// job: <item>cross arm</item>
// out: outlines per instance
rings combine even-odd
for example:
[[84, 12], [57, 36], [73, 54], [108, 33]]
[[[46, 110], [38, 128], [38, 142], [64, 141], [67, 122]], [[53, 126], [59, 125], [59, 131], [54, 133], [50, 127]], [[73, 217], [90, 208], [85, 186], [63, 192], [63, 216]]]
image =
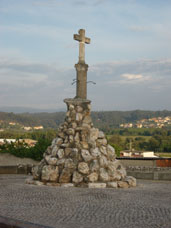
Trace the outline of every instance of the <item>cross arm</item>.
[[85, 37], [86, 38], [82, 38], [82, 36], [78, 34], [74, 34], [74, 37], [73, 35], [74, 40], [76, 40], [80, 42], [85, 42], [86, 44], [90, 44], [91, 40], [92, 39]]
[[85, 38], [85, 42], [86, 44], [90, 44], [91, 40], [90, 38]]
[[76, 34], [75, 33], [73, 37], [74, 39], [75, 40], [76, 40], [80, 42], [81, 42], [81, 38], [80, 35]]

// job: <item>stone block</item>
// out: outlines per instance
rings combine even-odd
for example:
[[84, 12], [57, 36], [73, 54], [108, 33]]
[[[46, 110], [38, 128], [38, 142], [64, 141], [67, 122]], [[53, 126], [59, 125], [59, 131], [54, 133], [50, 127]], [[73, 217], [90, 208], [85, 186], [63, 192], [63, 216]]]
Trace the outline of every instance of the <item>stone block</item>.
[[59, 148], [57, 145], [53, 146], [51, 150], [50, 148], [48, 153], [50, 156], [50, 154], [55, 157], [56, 155], [57, 157], [57, 152]]
[[40, 179], [41, 171], [41, 166], [34, 166], [32, 169], [32, 171], [33, 179], [36, 180]]
[[110, 180], [113, 181], [120, 181], [122, 177], [121, 177], [120, 173], [117, 172], [119, 171], [113, 171], [115, 172], [108, 171], [109, 177], [110, 175]]
[[104, 155], [107, 155], [107, 150], [105, 146], [101, 146], [100, 148], [100, 152]]
[[91, 117], [88, 115], [86, 115], [83, 120], [83, 124], [86, 124], [90, 125], [92, 121]]
[[72, 148], [65, 148], [65, 156], [69, 156], [72, 152]]
[[117, 182], [108, 182], [107, 185], [107, 187], [112, 188], [118, 188], [118, 186]]
[[64, 168], [62, 171], [62, 172], [59, 179], [59, 183], [70, 183], [71, 181], [71, 170], [67, 168]]
[[71, 124], [73, 129], [74, 127], [74, 130], [77, 126], [77, 123], [75, 122], [72, 122]]
[[65, 138], [65, 136], [64, 132], [58, 132], [58, 136], [63, 139]]
[[84, 110], [83, 109], [82, 107], [78, 105], [77, 107], [76, 105], [76, 110], [79, 114], [80, 113]]
[[96, 182], [98, 179], [98, 174], [95, 172], [94, 172], [89, 175], [88, 176], [88, 180], [91, 182]]
[[51, 155], [46, 155], [48, 156], [45, 156], [45, 159], [48, 165], [57, 165], [57, 158], [53, 157], [49, 156]]
[[50, 155], [52, 152], [52, 148], [58, 147], [54, 145], [53, 144], [52, 142], [52, 146], [50, 146], [46, 149], [45, 154]]
[[84, 174], [88, 174], [89, 172], [89, 168], [88, 164], [84, 162], [80, 162], [78, 165], [78, 169], [80, 173]]
[[121, 188], [128, 188], [129, 186], [129, 184], [125, 181], [118, 181], [117, 184], [118, 182], [118, 187]]
[[98, 139], [99, 131], [97, 128], [92, 128], [90, 131], [90, 139], [95, 141], [96, 140]]
[[88, 149], [89, 147], [88, 143], [85, 141], [81, 141], [80, 143], [83, 149]]
[[54, 138], [51, 144], [52, 146], [53, 147], [56, 143], [58, 138]]
[[65, 168], [74, 169], [76, 168], [76, 165], [74, 161], [70, 158], [69, 158], [65, 160]]
[[101, 181], [108, 182], [109, 180], [109, 176], [107, 170], [103, 168], [100, 168], [100, 172], [99, 177]]
[[65, 132], [69, 135], [74, 135], [75, 134], [75, 130], [72, 128], [70, 128]]
[[41, 177], [42, 181], [52, 181], [57, 182], [59, 175], [59, 173], [58, 166], [45, 165], [44, 167], [43, 165], [42, 171], [42, 175]]
[[47, 181], [46, 186], [60, 187], [62, 185], [60, 183], [48, 182]]
[[92, 147], [91, 151], [91, 155], [95, 158], [101, 155], [101, 154], [98, 147], [97, 147], [93, 149]]
[[70, 104], [69, 107], [70, 112], [71, 111], [74, 110], [74, 105]]
[[67, 159], [62, 158], [64, 159], [60, 159], [57, 161], [57, 165], [64, 165], [65, 164], [65, 160]]
[[74, 136], [73, 135], [69, 135], [69, 143], [71, 143], [71, 145], [74, 141]]
[[80, 113], [76, 113], [76, 121], [78, 122], [82, 121], [83, 117], [84, 116]]
[[88, 183], [88, 188], [106, 188], [106, 183]]
[[88, 162], [92, 160], [92, 156], [90, 154], [88, 150], [82, 149], [81, 152], [81, 154], [85, 162]]
[[101, 131], [99, 131], [98, 138], [101, 139], [105, 138], [105, 136], [103, 132]]
[[59, 146], [63, 143], [63, 139], [62, 138], [58, 138], [56, 142], [57, 145]]
[[59, 149], [57, 153], [57, 154], [60, 160], [61, 159], [64, 157], [64, 149]]
[[75, 183], [79, 183], [83, 181], [83, 177], [79, 172], [75, 171], [73, 174], [72, 182], [73, 181]]
[[104, 137], [103, 139], [97, 139], [96, 143], [98, 144], [96, 145], [100, 147], [101, 146], [106, 146], [107, 145], [107, 141]]
[[99, 164], [98, 160], [93, 160], [90, 164], [90, 170], [93, 172], [99, 170], [100, 167]]
[[115, 149], [110, 145], [108, 143], [107, 148], [107, 155], [109, 160], [114, 160], [116, 157], [115, 153]]
[[135, 178], [131, 176], [127, 176], [124, 180], [128, 183], [130, 187], [136, 187], [136, 179]]
[[70, 187], [74, 187], [74, 184], [72, 183], [64, 183], [60, 185], [62, 186], [60, 187], [65, 187], [66, 188]]
[[108, 167], [108, 162], [106, 157], [102, 155], [99, 159], [100, 166], [103, 167]]

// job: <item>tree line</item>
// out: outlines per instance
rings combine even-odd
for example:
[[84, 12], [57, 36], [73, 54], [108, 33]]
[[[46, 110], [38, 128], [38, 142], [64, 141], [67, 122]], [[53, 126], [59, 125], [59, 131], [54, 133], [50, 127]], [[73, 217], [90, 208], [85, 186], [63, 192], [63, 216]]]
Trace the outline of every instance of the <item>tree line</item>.
[[130, 147], [130, 140], [132, 144], [132, 147], [136, 150], [148, 151], [161, 152], [166, 152], [171, 153], [171, 130], [165, 129], [122, 129], [124, 130], [118, 129], [113, 129], [113, 134], [108, 137], [108, 139], [109, 143], [113, 145], [118, 152], [122, 150], [129, 149]]
[[[162, 111], [151, 111], [136, 110], [132, 111], [106, 111], [92, 112], [91, 114], [94, 125], [100, 129], [106, 132], [110, 131], [114, 128], [119, 127], [120, 124], [131, 122], [135, 122], [138, 120], [151, 118], [156, 117], [162, 117], [171, 116], [171, 111], [164, 110]], [[32, 126], [41, 125], [45, 128], [52, 128], [56, 129], [59, 125], [59, 124], [63, 122], [65, 117], [65, 112], [47, 113], [27, 113], [17, 114], [4, 112], [0, 112], [0, 120], [4, 121], [11, 122], [11, 121], [16, 122], [25, 126]]]

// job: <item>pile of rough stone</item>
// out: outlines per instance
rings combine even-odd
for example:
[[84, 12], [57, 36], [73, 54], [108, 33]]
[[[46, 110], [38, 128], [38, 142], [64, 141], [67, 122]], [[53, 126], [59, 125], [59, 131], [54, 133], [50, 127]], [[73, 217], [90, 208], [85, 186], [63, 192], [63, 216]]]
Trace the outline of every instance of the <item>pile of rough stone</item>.
[[66, 99], [65, 102], [68, 110], [66, 114], [65, 122], [59, 127], [58, 133], [58, 137], [53, 140], [51, 146], [49, 146], [44, 154], [44, 158], [39, 165], [34, 167], [32, 172], [34, 176], [32, 180], [27, 180], [27, 183], [40, 185], [42, 184], [56, 186], [77, 186], [93, 188], [100, 188], [111, 187], [115, 188], [120, 187], [129, 187], [136, 186], [136, 179], [126, 175], [126, 170], [116, 158], [115, 152], [114, 148], [107, 143], [107, 140], [103, 132], [93, 127], [92, 121], [90, 115], [90, 110], [91, 108], [89, 100], [75, 99]]

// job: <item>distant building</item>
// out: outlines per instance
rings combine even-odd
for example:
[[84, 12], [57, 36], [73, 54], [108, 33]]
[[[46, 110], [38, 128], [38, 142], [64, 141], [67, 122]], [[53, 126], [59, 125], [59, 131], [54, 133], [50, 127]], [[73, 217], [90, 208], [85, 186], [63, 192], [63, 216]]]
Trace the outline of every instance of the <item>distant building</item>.
[[120, 124], [120, 127], [127, 128], [132, 128], [133, 126], [133, 124], [131, 123], [128, 123], [124, 124]]
[[32, 130], [32, 127], [23, 127], [23, 129], [27, 131]]
[[6, 143], [15, 143], [16, 141], [16, 139], [0, 139], [0, 145], [2, 145]]
[[39, 130], [43, 129], [43, 126], [36, 126], [32, 128], [34, 128], [34, 130]]
[[26, 142], [24, 143], [28, 144], [29, 147], [34, 147], [37, 142], [36, 140], [28, 139], [19, 139], [20, 142]]
[[137, 124], [136, 125], [137, 128], [142, 128], [143, 125], [139, 123]]
[[[28, 144], [29, 147], [34, 147], [37, 142], [36, 140], [28, 139], [19, 139], [19, 143], [20, 142], [26, 142], [24, 143]], [[6, 143], [16, 143], [18, 140], [14, 139], [0, 139], [0, 145], [2, 145]]]
[[9, 122], [9, 125], [15, 126], [17, 124], [14, 122]]
[[136, 157], [141, 158], [154, 157], [158, 157], [156, 156], [155, 156], [153, 151], [143, 151], [129, 150], [125, 150], [120, 152], [120, 157]]

